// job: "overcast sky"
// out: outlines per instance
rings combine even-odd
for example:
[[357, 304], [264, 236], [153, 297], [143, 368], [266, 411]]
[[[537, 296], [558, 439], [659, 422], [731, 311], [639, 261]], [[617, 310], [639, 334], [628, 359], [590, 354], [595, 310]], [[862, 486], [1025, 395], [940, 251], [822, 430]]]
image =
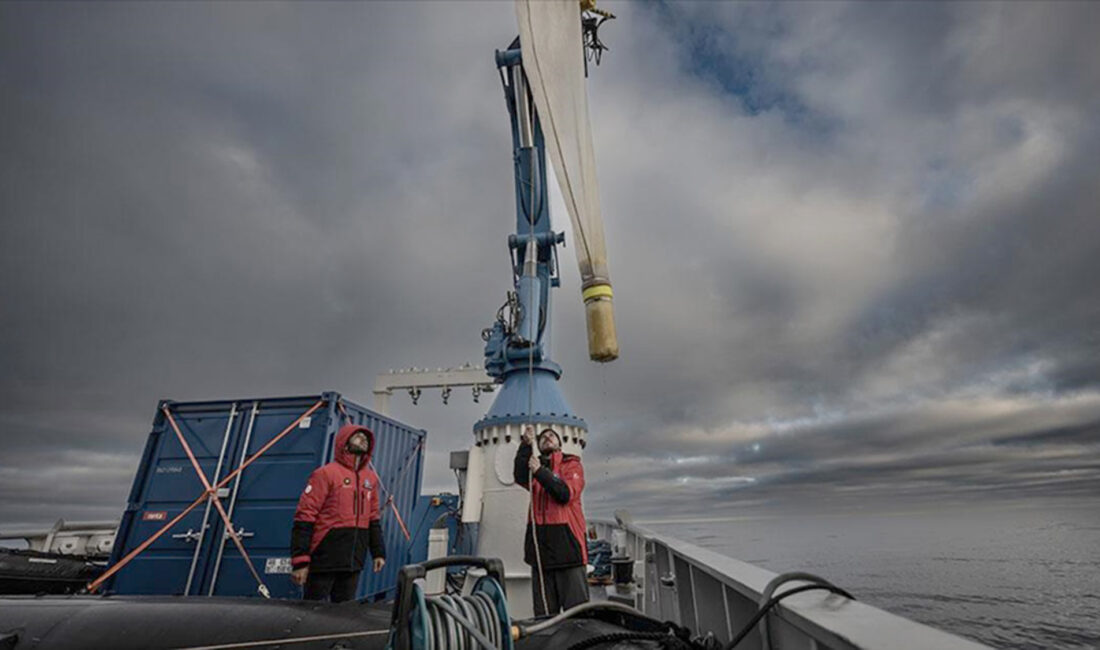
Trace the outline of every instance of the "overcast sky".
[[[622, 357], [606, 367], [588, 362], [576, 267], [570, 250], [553, 321], [564, 392], [591, 427], [585, 500], [591, 515], [627, 506], [643, 517], [793, 509], [897, 508], [902, 505], [1096, 499], [1100, 477], [1100, 11], [1096, 3], [606, 3], [619, 17], [600, 34], [612, 49], [588, 80]], [[1, 3], [0, 14], [0, 525], [118, 517], [158, 401], [336, 392], [369, 405], [374, 374], [392, 368], [481, 362], [480, 329], [488, 325], [510, 282], [505, 239], [513, 223], [510, 135], [492, 51], [507, 46], [516, 32], [511, 3]], [[395, 395], [394, 415], [430, 432], [426, 490], [454, 490], [446, 453], [471, 444], [471, 426], [486, 410], [462, 392], [444, 409], [431, 394], [417, 407]]]

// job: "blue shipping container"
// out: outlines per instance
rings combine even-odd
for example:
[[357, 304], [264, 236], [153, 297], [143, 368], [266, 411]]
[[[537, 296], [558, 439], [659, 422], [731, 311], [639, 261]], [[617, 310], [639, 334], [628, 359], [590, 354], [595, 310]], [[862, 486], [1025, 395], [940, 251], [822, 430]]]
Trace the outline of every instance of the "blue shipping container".
[[[332, 458], [332, 440], [340, 426], [349, 422], [370, 427], [376, 438], [373, 462], [383, 488], [380, 495], [387, 565], [378, 575], [364, 570], [359, 587], [359, 597], [381, 598], [392, 594], [400, 565], [423, 560], [427, 550], [407, 540], [400, 523], [410, 526], [418, 504], [423, 469], [424, 432], [370, 411], [329, 392], [317, 396], [196, 402], [161, 402], [120, 524], [111, 560], [112, 566], [180, 513], [205, 491], [202, 484], [161, 407], [168, 408], [210, 484], [217, 484], [316, 404], [320, 406], [217, 492], [257, 572], [274, 597], [299, 598], [301, 590], [290, 582], [289, 543], [294, 510], [309, 473]], [[257, 595], [257, 582], [228, 534], [217, 510], [207, 501], [196, 508], [116, 574], [107, 585], [107, 591], [124, 594]], [[386, 500], [391, 497], [401, 520]]]

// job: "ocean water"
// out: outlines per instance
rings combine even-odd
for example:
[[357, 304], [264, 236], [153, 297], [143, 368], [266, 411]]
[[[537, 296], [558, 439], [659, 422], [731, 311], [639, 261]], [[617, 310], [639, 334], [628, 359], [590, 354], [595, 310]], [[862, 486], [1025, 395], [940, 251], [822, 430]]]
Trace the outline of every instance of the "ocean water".
[[804, 570], [819, 574], [871, 605], [995, 647], [1025, 650], [1055, 648], [1100, 649], [1100, 508], [999, 508], [883, 514], [792, 515], [675, 523], [643, 523], [651, 529], [777, 572]]

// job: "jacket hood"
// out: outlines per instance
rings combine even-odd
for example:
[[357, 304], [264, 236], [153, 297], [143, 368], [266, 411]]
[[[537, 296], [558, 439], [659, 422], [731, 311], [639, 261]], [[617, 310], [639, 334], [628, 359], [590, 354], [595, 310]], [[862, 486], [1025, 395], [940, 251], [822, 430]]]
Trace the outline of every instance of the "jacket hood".
[[356, 469], [356, 455], [348, 451], [346, 447], [349, 438], [357, 432], [362, 432], [368, 437], [368, 451], [363, 456], [363, 462], [361, 468], [366, 466], [371, 460], [375, 444], [374, 433], [364, 425], [347, 424], [340, 428], [334, 440], [334, 460], [351, 469]]

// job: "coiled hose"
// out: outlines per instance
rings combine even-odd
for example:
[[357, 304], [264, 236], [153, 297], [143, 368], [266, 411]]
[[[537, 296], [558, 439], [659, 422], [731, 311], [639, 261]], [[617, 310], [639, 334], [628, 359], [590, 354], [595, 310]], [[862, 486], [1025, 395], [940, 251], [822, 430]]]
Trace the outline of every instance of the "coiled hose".
[[427, 640], [429, 650], [471, 650], [478, 647], [487, 650], [498, 650], [504, 647], [503, 628], [497, 608], [490, 595], [480, 592], [465, 596], [436, 595], [424, 597], [428, 617], [427, 624], [428, 635]]
[[[491, 596], [481, 591], [467, 596], [436, 595], [424, 597], [427, 614], [428, 650], [470, 650], [478, 647], [487, 650], [498, 650], [504, 647], [503, 628], [499, 613]], [[527, 627], [517, 626], [513, 634], [517, 638], [522, 638], [553, 626], [582, 612], [597, 609], [618, 611], [629, 614], [639, 614], [636, 609], [618, 603], [598, 601], [585, 603], [574, 607], [551, 618]]]

